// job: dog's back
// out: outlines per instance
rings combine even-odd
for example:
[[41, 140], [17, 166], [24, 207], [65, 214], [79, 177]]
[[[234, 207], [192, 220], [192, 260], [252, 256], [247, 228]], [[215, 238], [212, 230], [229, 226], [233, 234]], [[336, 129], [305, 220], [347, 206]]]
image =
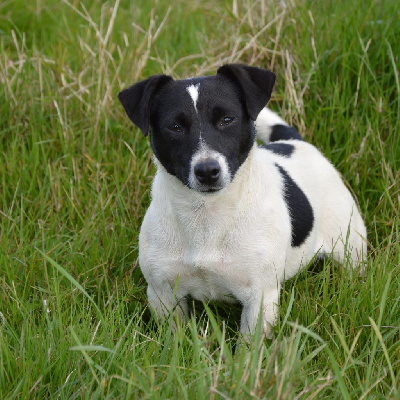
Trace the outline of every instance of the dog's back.
[[301, 240], [306, 234], [308, 229], [312, 229], [310, 221], [318, 224], [316, 237], [310, 251], [322, 256], [333, 256], [337, 261], [342, 263], [346, 253], [350, 256], [354, 265], [359, 265], [366, 255], [366, 229], [362, 218], [351, 194], [343, 184], [341, 176], [327, 159], [313, 146], [303, 141], [301, 136], [296, 129], [290, 126], [279, 116], [267, 108], [263, 108], [255, 122], [257, 136], [264, 144], [260, 147], [268, 151], [268, 158], [273, 158], [286, 184], [285, 191], [285, 197], [291, 212], [292, 228], [297, 231], [297, 238], [294, 234], [292, 250], [293, 256], [289, 256], [285, 271], [290, 276], [297, 271]]

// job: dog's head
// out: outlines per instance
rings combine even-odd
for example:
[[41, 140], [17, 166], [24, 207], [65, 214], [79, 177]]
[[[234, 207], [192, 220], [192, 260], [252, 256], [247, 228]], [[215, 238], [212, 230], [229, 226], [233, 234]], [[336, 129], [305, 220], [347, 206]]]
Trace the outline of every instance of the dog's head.
[[254, 121], [262, 109], [269, 101], [275, 80], [275, 73], [258, 68], [231, 64], [218, 68], [217, 75], [176, 81], [165, 75], [155, 75], [128, 88], [119, 93], [118, 97], [131, 121], [140, 128], [145, 136], [150, 132], [152, 150], [167, 172], [176, 177], [185, 185], [192, 189], [202, 192], [216, 192], [228, 186], [237, 171], [247, 157], [255, 141]]

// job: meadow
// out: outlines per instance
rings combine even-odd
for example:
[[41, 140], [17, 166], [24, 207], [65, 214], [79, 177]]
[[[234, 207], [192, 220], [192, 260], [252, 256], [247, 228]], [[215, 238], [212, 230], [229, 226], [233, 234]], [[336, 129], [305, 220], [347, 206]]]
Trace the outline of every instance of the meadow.
[[[0, 399], [361, 399], [400, 399], [400, 11], [397, 1], [235, 0], [111, 0], [3, 0], [0, 4]], [[222, 63], [239, 62], [274, 70], [278, 80], [270, 104], [310, 142], [317, 146], [335, 165], [356, 196], [368, 230], [368, 257], [363, 277], [328, 261], [307, 268], [283, 286], [279, 318], [272, 341], [264, 339], [259, 328], [248, 344], [238, 345], [240, 306], [193, 303], [194, 312], [189, 322], [172, 330], [172, 318], [157, 323], [147, 306], [146, 285], [137, 262], [137, 239], [142, 219], [149, 202], [152, 177], [155, 173], [149, 143], [129, 121], [115, 96], [121, 89], [152, 74], [167, 73], [176, 78], [213, 74]]]

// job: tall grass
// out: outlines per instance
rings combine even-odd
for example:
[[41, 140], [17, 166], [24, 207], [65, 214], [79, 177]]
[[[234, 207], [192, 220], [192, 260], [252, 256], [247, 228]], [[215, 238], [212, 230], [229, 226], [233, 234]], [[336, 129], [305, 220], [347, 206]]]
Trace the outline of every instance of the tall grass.
[[[398, 398], [400, 375], [400, 222], [400, 157], [399, 10], [396, 1], [249, 1], [109, 1], [6, 0], [0, 6], [0, 398], [213, 398], [268, 398], [291, 399], [316, 398]], [[137, 264], [137, 235], [149, 199], [149, 190], [154, 170], [148, 143], [129, 122], [115, 98], [117, 92], [135, 81], [163, 71], [177, 78], [214, 73], [217, 67], [226, 62], [241, 62], [273, 69], [279, 76], [270, 106], [298, 128], [306, 140], [318, 146], [338, 168], [358, 198], [367, 226], [369, 239], [368, 266], [362, 278], [327, 261], [296, 276], [284, 285], [278, 322], [272, 342], [262, 338], [260, 328], [248, 345], [238, 340], [239, 307], [194, 303], [195, 312], [189, 323], [172, 330], [172, 319], [158, 324], [147, 308], [144, 281]]]

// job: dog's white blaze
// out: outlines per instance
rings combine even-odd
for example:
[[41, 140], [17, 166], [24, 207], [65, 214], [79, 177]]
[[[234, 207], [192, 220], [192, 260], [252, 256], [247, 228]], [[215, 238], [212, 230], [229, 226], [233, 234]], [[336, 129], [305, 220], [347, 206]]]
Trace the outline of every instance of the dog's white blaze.
[[192, 100], [194, 107], [197, 113], [197, 101], [199, 96], [199, 92], [200, 84], [198, 83], [197, 85], [193, 85], [193, 84], [186, 87], [186, 89]]

